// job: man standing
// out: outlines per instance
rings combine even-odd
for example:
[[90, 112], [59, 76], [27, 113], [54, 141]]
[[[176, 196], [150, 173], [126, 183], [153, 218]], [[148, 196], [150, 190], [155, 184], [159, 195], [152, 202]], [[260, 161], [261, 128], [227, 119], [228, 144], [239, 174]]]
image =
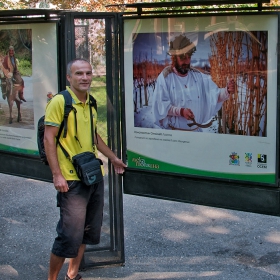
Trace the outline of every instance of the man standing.
[[228, 99], [230, 93], [235, 92], [235, 83], [233, 79], [229, 81], [226, 88], [219, 88], [212, 80], [210, 75], [204, 74], [198, 70], [190, 66], [192, 54], [196, 51], [196, 46], [184, 35], [180, 35], [170, 42], [169, 56], [171, 55], [172, 64], [164, 69], [158, 77], [153, 98], [153, 113], [156, 125], [161, 128], [170, 129], [190, 131], [202, 131], [202, 127], [209, 127], [212, 123], [212, 119], [221, 108], [224, 101]]
[[[69, 266], [65, 280], [75, 280], [82, 279], [78, 272], [79, 267], [85, 250], [86, 244], [94, 245], [99, 243], [103, 213], [104, 195], [104, 182], [98, 183], [91, 186], [87, 186], [80, 181], [71, 162], [67, 159], [59, 145], [56, 145], [56, 136], [64, 116], [64, 97], [61, 95], [56, 95], [47, 105], [45, 117], [45, 134], [44, 143], [47, 157], [53, 176], [53, 182], [57, 192], [57, 201], [60, 208], [60, 219], [57, 226], [57, 236], [54, 242], [50, 258], [49, 275], [47, 280], [56, 280], [60, 270], [66, 258], [70, 258]], [[93, 119], [94, 127], [96, 127], [97, 112], [89, 106], [89, 95], [88, 90], [91, 84], [92, 78], [92, 68], [88, 61], [81, 59], [76, 59], [68, 63], [67, 68], [67, 79], [71, 85], [67, 89], [72, 98], [72, 105], [76, 110], [77, 126], [74, 125], [75, 119], [73, 109], [69, 115], [67, 124], [68, 123], [67, 137], [59, 140], [64, 149], [68, 152], [71, 157], [79, 153], [89, 151], [93, 152], [97, 155], [97, 149], [104, 155], [109, 158], [114, 167], [116, 173], [121, 174], [124, 172], [126, 166], [110, 149], [104, 142], [98, 134], [96, 134], [94, 147], [92, 147], [90, 113], [90, 107], [94, 113]]]
[[[24, 82], [18, 69], [17, 65], [17, 61], [14, 55], [15, 54], [13, 46], [10, 46], [7, 54], [4, 59], [2, 66], [4, 67], [4, 71], [6, 78], [12, 87], [15, 82], [15, 84], [22, 85], [23, 88], [24, 86]], [[6, 97], [6, 87], [3, 86], [6, 85], [2, 78], [2, 85], [3, 83], [2, 90], [2, 95], [5, 100]], [[21, 100], [25, 102], [26, 102], [25, 98], [23, 96], [23, 90], [19, 92], [17, 97], [19, 101]]]

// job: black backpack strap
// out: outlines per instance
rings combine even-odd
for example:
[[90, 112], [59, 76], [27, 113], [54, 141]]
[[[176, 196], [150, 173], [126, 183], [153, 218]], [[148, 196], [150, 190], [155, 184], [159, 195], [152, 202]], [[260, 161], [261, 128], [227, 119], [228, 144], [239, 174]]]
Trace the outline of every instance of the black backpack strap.
[[58, 139], [57, 143], [60, 147], [62, 151], [67, 159], [71, 160], [69, 153], [66, 151]]
[[98, 143], [97, 132], [97, 128], [96, 126], [94, 130], [93, 122], [93, 118], [92, 111], [91, 107], [94, 107], [97, 113], [97, 104], [96, 100], [93, 96], [89, 94], [89, 100], [90, 110], [91, 122], [91, 126], [92, 134], [91, 132], [92, 140], [92, 147], [94, 144], [94, 137], [93, 130], [94, 132], [96, 137], [97, 145]]
[[89, 98], [90, 106], [94, 107], [97, 113], [97, 103], [95, 98], [90, 94], [89, 93]]
[[56, 137], [56, 145], [59, 145], [61, 148], [66, 158], [70, 159], [70, 157], [68, 153], [61, 144], [59, 140], [62, 133], [63, 128], [64, 129], [63, 138], [66, 138], [67, 132], [67, 126], [69, 113], [73, 110], [76, 111], [76, 110], [72, 105], [72, 98], [70, 94], [67, 90], [65, 90], [60, 92], [57, 94], [62, 94], [64, 98], [65, 103], [64, 106], [64, 115], [63, 120], [60, 125], [60, 127], [58, 133]]
[[64, 97], [65, 102], [64, 111], [64, 116], [63, 125], [61, 125], [61, 131], [63, 126], [64, 129], [63, 138], [66, 138], [68, 126], [68, 117], [71, 111], [73, 110], [75, 115], [75, 129], [76, 133], [74, 134], [77, 134], [77, 126], [76, 113], [76, 109], [73, 107], [72, 102], [72, 97], [68, 91], [66, 90], [62, 91], [58, 94], [62, 94]]

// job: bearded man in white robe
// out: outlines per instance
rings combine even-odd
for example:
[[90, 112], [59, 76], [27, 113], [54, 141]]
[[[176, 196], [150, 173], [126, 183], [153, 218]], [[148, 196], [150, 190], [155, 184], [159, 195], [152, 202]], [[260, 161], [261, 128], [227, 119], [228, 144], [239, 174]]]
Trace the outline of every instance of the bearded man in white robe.
[[170, 46], [169, 55], [171, 55], [172, 65], [168, 66], [162, 71], [158, 77], [154, 93], [152, 106], [155, 123], [158, 127], [165, 129], [170, 129], [190, 131], [202, 131], [202, 127], [210, 127], [212, 123], [212, 119], [222, 107], [223, 102], [229, 98], [229, 94], [235, 91], [235, 83], [233, 79], [230, 80], [225, 88], [219, 88], [212, 80], [210, 75], [205, 74], [190, 66], [192, 54], [196, 51], [196, 47], [185, 35], [180, 35], [170, 42]]

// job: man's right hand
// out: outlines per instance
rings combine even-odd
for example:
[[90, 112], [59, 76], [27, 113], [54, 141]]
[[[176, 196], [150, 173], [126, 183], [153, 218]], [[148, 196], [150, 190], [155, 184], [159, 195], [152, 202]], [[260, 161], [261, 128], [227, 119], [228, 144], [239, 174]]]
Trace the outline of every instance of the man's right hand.
[[181, 116], [182, 116], [188, 120], [193, 120], [195, 117], [191, 109], [187, 108], [182, 108], [180, 114], [181, 112]]
[[62, 174], [58, 175], [54, 175], [53, 178], [53, 183], [55, 187], [55, 189], [59, 192], [68, 192], [69, 189], [67, 181], [65, 179]]

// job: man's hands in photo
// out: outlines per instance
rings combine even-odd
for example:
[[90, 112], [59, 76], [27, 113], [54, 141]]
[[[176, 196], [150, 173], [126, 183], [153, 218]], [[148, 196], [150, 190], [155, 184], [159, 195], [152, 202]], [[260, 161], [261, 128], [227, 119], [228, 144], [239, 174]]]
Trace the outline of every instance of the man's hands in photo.
[[182, 117], [186, 118], [188, 120], [194, 120], [195, 117], [191, 109], [187, 108], [182, 108], [180, 113]]
[[230, 93], [234, 93], [236, 89], [236, 85], [234, 79], [230, 79], [228, 83], [227, 84], [227, 91]]

